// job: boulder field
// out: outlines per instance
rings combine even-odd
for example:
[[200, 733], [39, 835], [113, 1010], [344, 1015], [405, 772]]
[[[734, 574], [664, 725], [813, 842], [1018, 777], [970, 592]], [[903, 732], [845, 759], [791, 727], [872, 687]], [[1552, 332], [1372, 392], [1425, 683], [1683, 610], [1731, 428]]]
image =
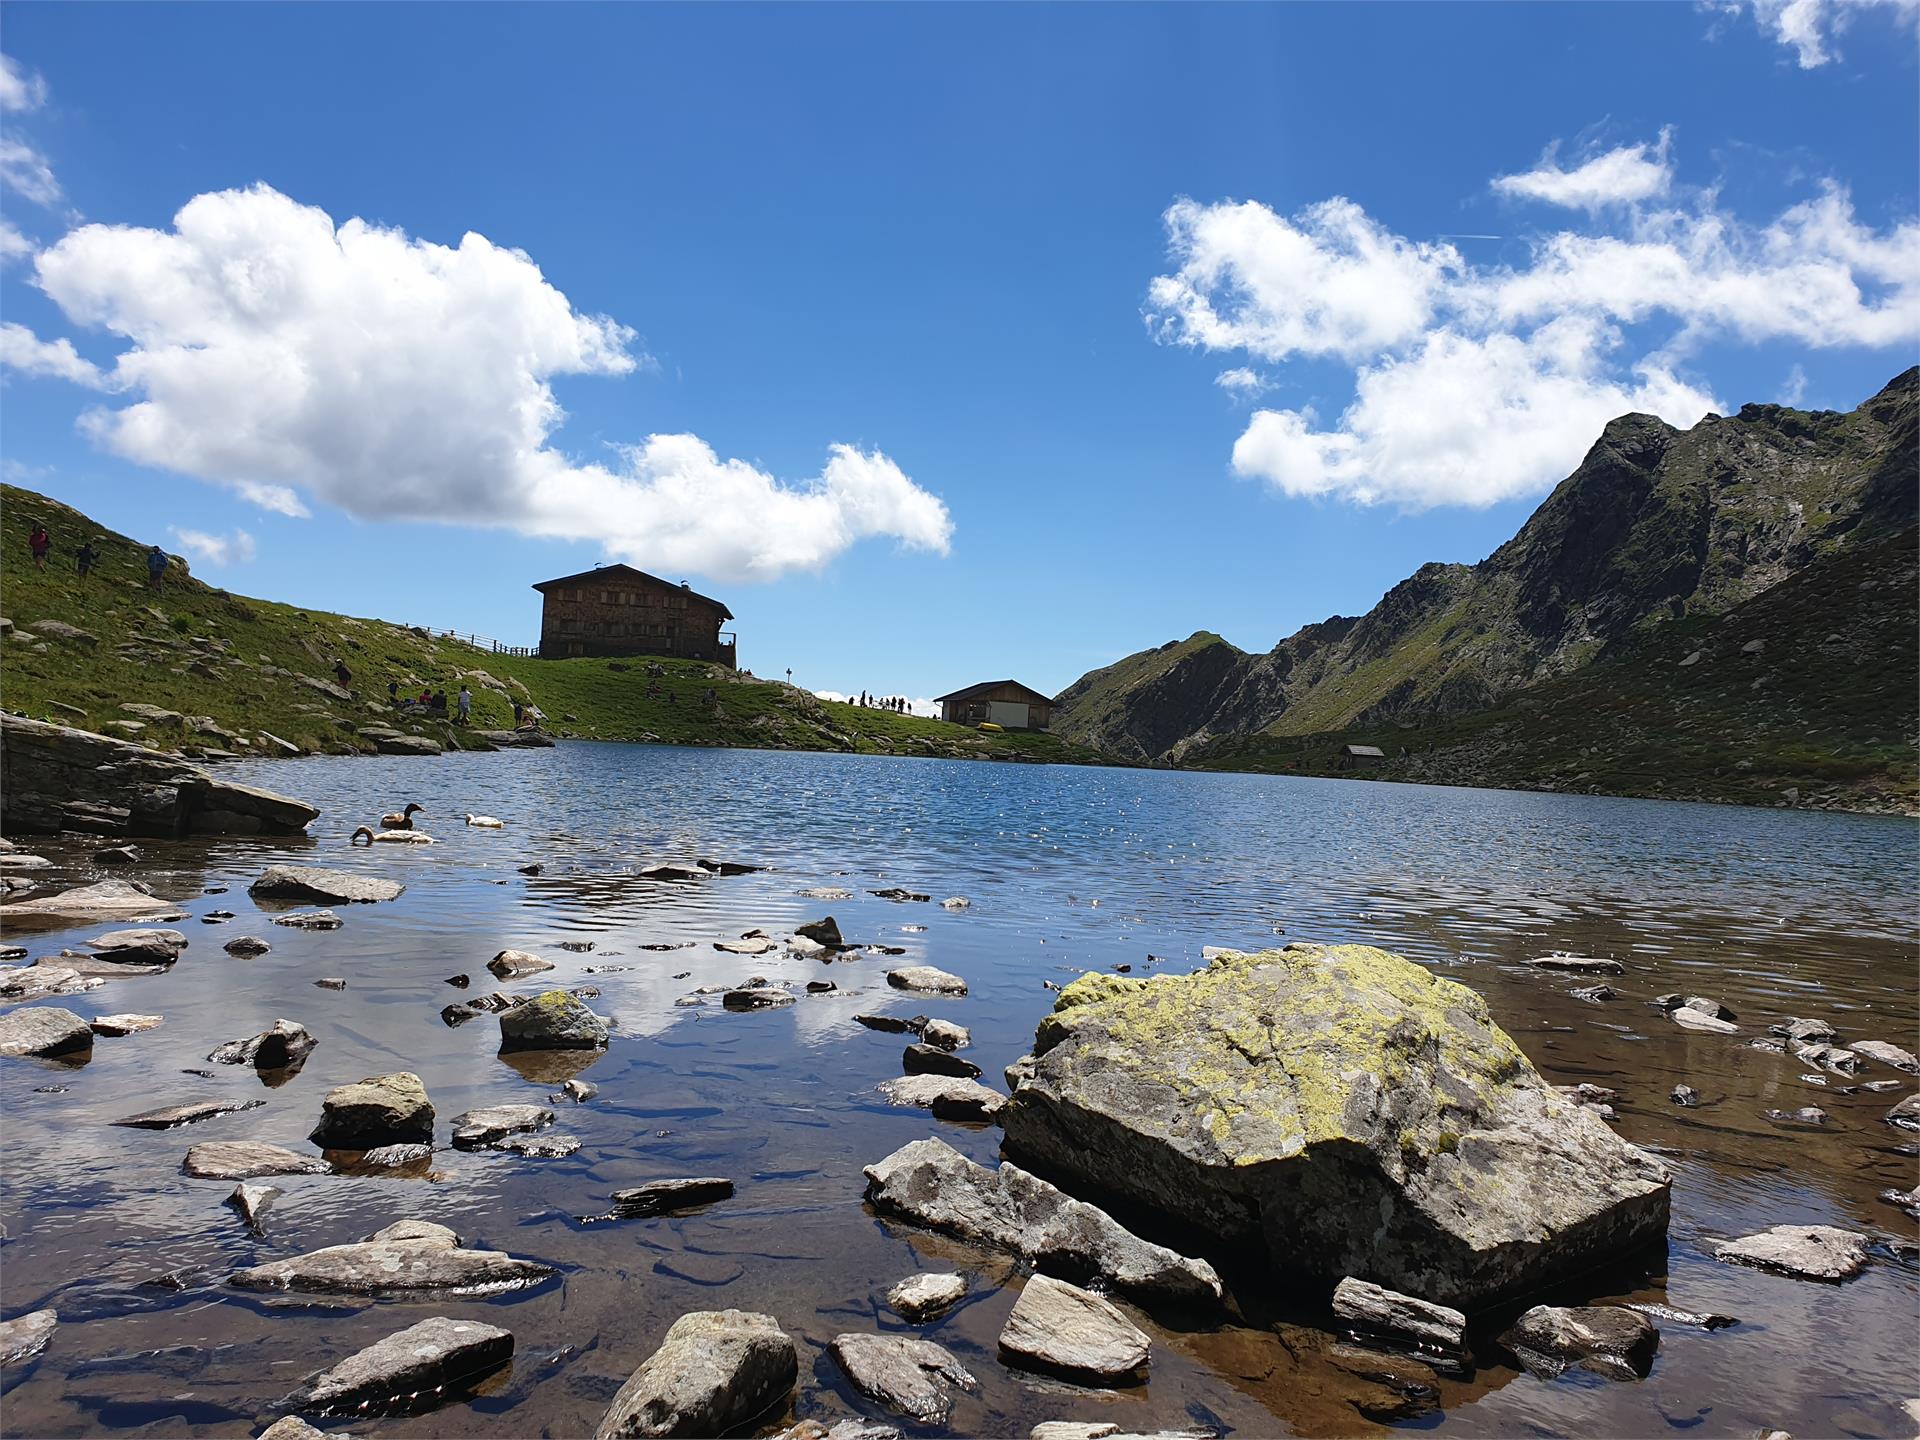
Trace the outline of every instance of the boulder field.
[[1114, 1197], [1185, 1230], [1262, 1248], [1274, 1270], [1334, 1282], [1348, 1275], [1468, 1311], [1519, 1295], [1665, 1238], [1671, 1179], [1659, 1160], [1618, 1138], [1600, 1118], [1555, 1092], [1493, 1019], [1479, 994], [1373, 947], [1292, 945], [1259, 953], [1219, 952], [1202, 972], [1145, 979], [1091, 973], [1066, 988], [1037, 1030], [1034, 1058], [1003, 1112], [1007, 1152], [1047, 1176]]

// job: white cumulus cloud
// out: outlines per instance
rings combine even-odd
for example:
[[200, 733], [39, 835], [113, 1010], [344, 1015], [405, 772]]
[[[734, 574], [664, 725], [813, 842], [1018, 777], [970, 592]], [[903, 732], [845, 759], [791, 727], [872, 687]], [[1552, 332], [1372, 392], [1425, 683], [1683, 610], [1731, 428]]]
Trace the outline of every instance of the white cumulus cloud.
[[34, 253], [35, 245], [18, 228], [4, 218], [0, 218], [0, 264], [29, 256]]
[[1920, 0], [1751, 0], [1750, 5], [1740, 0], [1721, 0], [1711, 7], [1732, 14], [1750, 8], [1758, 25], [1783, 45], [1793, 50], [1801, 69], [1816, 69], [1839, 58], [1833, 42], [1857, 14], [1868, 9], [1884, 9], [1910, 24], [1920, 15]]
[[106, 389], [107, 381], [98, 368], [79, 355], [70, 341], [63, 337], [50, 342], [41, 340], [27, 327], [12, 322], [0, 323], [0, 366], [28, 375], [61, 379], [93, 389]]
[[[1568, 170], [1548, 162], [1528, 175], [1529, 194], [1588, 212], [1589, 226], [1534, 236], [1524, 263], [1469, 264], [1454, 251], [1391, 233], [1346, 199], [1327, 201], [1290, 220], [1251, 202], [1175, 203], [1166, 216], [1175, 270], [1152, 282], [1147, 319], [1162, 341], [1275, 362], [1293, 355], [1342, 359], [1352, 366], [1353, 399], [1331, 420], [1308, 408], [1255, 410], [1233, 450], [1233, 469], [1295, 496], [1328, 496], [1413, 509], [1452, 504], [1480, 506], [1539, 493], [1570, 473], [1610, 417], [1639, 410], [1687, 427], [1717, 405], [1709, 388], [1684, 374], [1685, 361], [1708, 342], [1796, 342], [1810, 347], [1911, 348], [1920, 341], [1920, 221], [1876, 229], [1857, 218], [1846, 190], [1833, 183], [1764, 224], [1749, 224], [1720, 208], [1711, 193], [1673, 201], [1666, 131], [1656, 144], [1624, 147]], [[1323, 285], [1362, 273], [1380, 284]]]
[[36, 205], [50, 207], [58, 204], [62, 196], [62, 191], [48, 161], [38, 150], [16, 136], [0, 134], [0, 185], [10, 188]]
[[1562, 167], [1556, 160], [1556, 148], [1550, 148], [1534, 170], [1497, 177], [1492, 182], [1493, 191], [1504, 196], [1588, 211], [1649, 200], [1668, 194], [1673, 178], [1668, 156], [1672, 131], [1663, 129], [1656, 144], [1623, 146], [1598, 154], [1571, 169]]
[[72, 322], [125, 338], [110, 384], [131, 402], [89, 411], [81, 425], [99, 446], [132, 461], [221, 483], [270, 510], [298, 516], [308, 496], [367, 519], [435, 520], [601, 543], [607, 553], [638, 565], [743, 581], [822, 567], [855, 542], [877, 536], [944, 553], [953, 529], [946, 507], [880, 452], [832, 444], [819, 474], [791, 484], [688, 435], [652, 435], [600, 462], [582, 462], [550, 444], [565, 417], [551, 386], [558, 376], [626, 376], [643, 363], [632, 330], [610, 318], [579, 313], [527, 255], [470, 233], [450, 247], [354, 219], [341, 223], [266, 186], [195, 196], [165, 230], [95, 223], [76, 229], [35, 257], [36, 281]]
[[199, 530], [169, 527], [169, 531], [183, 552], [192, 560], [214, 567], [222, 567], [235, 562], [245, 563], [255, 559], [256, 545], [254, 537], [244, 529], [236, 529], [229, 535], [210, 534]]
[[36, 72], [29, 71], [13, 58], [0, 53], [0, 112], [15, 113], [34, 110], [44, 104], [47, 97], [47, 87], [43, 78]]
[[1237, 398], [1246, 399], [1262, 393], [1271, 387], [1271, 382], [1261, 373], [1249, 367], [1242, 366], [1228, 369], [1215, 375], [1215, 384]]

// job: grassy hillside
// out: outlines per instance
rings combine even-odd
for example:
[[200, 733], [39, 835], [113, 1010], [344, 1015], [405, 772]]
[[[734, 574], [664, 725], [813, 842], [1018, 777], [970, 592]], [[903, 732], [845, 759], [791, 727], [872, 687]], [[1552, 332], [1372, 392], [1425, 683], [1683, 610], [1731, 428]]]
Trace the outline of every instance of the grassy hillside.
[[[1521, 691], [1500, 707], [1404, 727], [1383, 723], [1320, 733], [1223, 737], [1189, 751], [1182, 763], [1200, 768], [1307, 774], [1362, 774], [1374, 778], [1532, 789], [1907, 812], [1920, 809], [1916, 687], [1920, 664], [1914, 621], [1917, 530], [1826, 556], [1723, 616], [1694, 615], [1671, 622], [1628, 651]], [[1390, 758], [1359, 773], [1339, 769], [1347, 743], [1377, 744]]]
[[[959, 726], [818, 700], [808, 692], [697, 661], [508, 658], [383, 622], [237, 596], [192, 579], [176, 556], [160, 593], [148, 589], [143, 547], [50, 498], [8, 485], [0, 488], [0, 612], [10, 624], [0, 676], [0, 704], [17, 713], [133, 738], [162, 748], [275, 754], [301, 752], [349, 753], [373, 748], [359, 727], [384, 725], [430, 735], [453, 747], [484, 747], [474, 730], [510, 727], [515, 697], [537, 705], [561, 737], [1113, 765], [1115, 759], [1043, 734], [986, 734]], [[403, 696], [429, 686], [455, 694], [465, 676], [474, 694], [473, 730], [397, 716], [385, 704], [389, 680], [399, 680]], [[45, 573], [30, 564], [27, 538], [36, 522], [48, 525], [57, 547]], [[91, 576], [76, 575], [71, 548], [97, 535], [102, 555]], [[337, 658], [352, 671], [348, 694], [334, 684]], [[154, 707], [181, 720], [128, 711], [127, 705]], [[85, 633], [63, 638], [59, 624]], [[662, 694], [645, 693], [656, 678]]]

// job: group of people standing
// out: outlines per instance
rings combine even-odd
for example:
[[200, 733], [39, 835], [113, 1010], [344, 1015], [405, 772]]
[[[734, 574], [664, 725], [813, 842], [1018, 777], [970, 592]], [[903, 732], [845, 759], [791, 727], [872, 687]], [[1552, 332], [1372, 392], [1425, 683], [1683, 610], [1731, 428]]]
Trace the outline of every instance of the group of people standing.
[[[29, 537], [30, 556], [36, 570], [44, 572], [53, 547], [52, 534], [43, 522], [32, 527]], [[101, 556], [102, 537], [91, 537], [72, 550], [76, 575], [84, 577], [89, 575]], [[146, 559], [150, 588], [161, 589], [171, 559], [156, 542], [147, 552]]]
[[857, 704], [864, 708], [874, 708], [898, 714], [908, 714], [908, 701], [903, 697], [879, 697], [864, 691], [857, 698]]
[[[431, 715], [445, 716], [448, 709], [448, 698], [444, 690], [437, 690], [425, 685], [419, 695], [404, 697], [400, 696], [399, 680], [389, 681], [389, 703], [396, 709], [415, 709], [424, 711]], [[471, 722], [472, 695], [470, 689], [463, 683], [455, 698], [455, 724], [467, 725]], [[521, 706], [515, 702], [516, 726], [520, 723]]]

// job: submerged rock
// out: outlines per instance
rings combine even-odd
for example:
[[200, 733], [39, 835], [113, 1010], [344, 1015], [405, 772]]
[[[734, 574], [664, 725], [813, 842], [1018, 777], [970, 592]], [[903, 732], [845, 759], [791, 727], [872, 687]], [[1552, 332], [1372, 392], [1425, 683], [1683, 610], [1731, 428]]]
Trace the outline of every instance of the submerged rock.
[[282, 1402], [285, 1408], [309, 1409], [321, 1414], [373, 1409], [399, 1399], [416, 1400], [405, 1409], [420, 1409], [416, 1397], [453, 1389], [495, 1370], [512, 1358], [515, 1339], [509, 1331], [474, 1321], [435, 1317], [405, 1328], [351, 1356], [313, 1378]]
[[917, 1074], [882, 1082], [878, 1087], [892, 1105], [926, 1107], [938, 1118], [971, 1123], [989, 1123], [1001, 1114], [1007, 1103], [1006, 1097], [974, 1080], [936, 1074]]
[[391, 1144], [431, 1142], [435, 1112], [422, 1081], [411, 1071], [371, 1077], [333, 1089], [323, 1100], [322, 1117], [308, 1138], [323, 1149], [364, 1150]]
[[20, 1365], [38, 1356], [48, 1345], [57, 1327], [58, 1321], [57, 1313], [52, 1308], [46, 1308], [0, 1323], [0, 1368]]
[[887, 1300], [889, 1307], [906, 1319], [915, 1323], [931, 1318], [956, 1304], [966, 1294], [966, 1281], [961, 1275], [949, 1273], [921, 1273], [899, 1282], [888, 1291]]
[[[1558, 1307], [1541, 1305], [1527, 1310], [1501, 1338], [1501, 1343], [1525, 1360], [1536, 1361], [1528, 1367], [1556, 1373], [1567, 1364], [1578, 1363], [1604, 1374], [1628, 1378], [1648, 1375], [1660, 1339], [1658, 1331], [1646, 1315], [1622, 1306]], [[1542, 1358], [1552, 1363], [1543, 1366], [1537, 1363]]]
[[1625, 968], [1621, 962], [1607, 958], [1555, 954], [1531, 959], [1525, 963], [1537, 968], [1594, 974], [1624, 974]]
[[55, 1007], [33, 1006], [14, 1010], [0, 1017], [0, 1056], [65, 1058], [90, 1053], [94, 1042], [94, 1033], [86, 1021], [72, 1012]]
[[43, 999], [50, 996], [78, 994], [98, 988], [106, 982], [100, 977], [81, 974], [72, 967], [44, 957], [31, 966], [15, 967], [0, 974], [0, 998], [11, 1003]]
[[979, 1077], [982, 1072], [979, 1066], [958, 1056], [943, 1048], [922, 1042], [908, 1045], [903, 1054], [903, 1068], [906, 1074], [930, 1074], [972, 1079]]
[[931, 966], [898, 967], [885, 973], [888, 983], [896, 988], [922, 992], [964, 995], [968, 993], [967, 983], [958, 976]]
[[198, 1178], [239, 1180], [285, 1174], [325, 1174], [329, 1168], [321, 1159], [301, 1155], [279, 1146], [256, 1141], [218, 1141], [197, 1144], [187, 1152], [182, 1168], [187, 1175]]
[[173, 909], [173, 903], [156, 898], [143, 884], [122, 880], [108, 880], [32, 899], [0, 905], [0, 917], [43, 915], [83, 921], [104, 920], [156, 913]]
[[930, 895], [895, 886], [869, 891], [874, 897], [898, 902], [917, 902], [924, 903], [930, 900]]
[[502, 949], [487, 963], [486, 968], [498, 978], [503, 980], [554, 969], [553, 963], [528, 952], [512, 949]]
[[1920, 1059], [1911, 1052], [1889, 1042], [1867, 1040], [1855, 1042], [1851, 1048], [1857, 1053], [1879, 1063], [1910, 1073], [1920, 1073]]
[[770, 1315], [735, 1310], [691, 1312], [672, 1324], [661, 1345], [621, 1388], [595, 1432], [595, 1440], [625, 1440], [629, 1437], [714, 1436], [732, 1431], [784, 1401], [793, 1389], [799, 1367], [795, 1346]]
[[1657, 1159], [1617, 1138], [1597, 1115], [1556, 1094], [1491, 1018], [1480, 995], [1370, 946], [1293, 946], [1252, 955], [1224, 953], [1194, 976], [1144, 979], [1089, 974], [1066, 989], [1037, 1032], [1033, 1075], [1015, 1091], [1004, 1116], [1009, 1152], [1234, 1244], [1263, 1243], [1276, 1269], [1361, 1278], [1469, 1309], [1587, 1268], [1665, 1235], [1671, 1178]]
[[[271, 947], [268, 942], [261, 938], [253, 936], [239, 936], [228, 942], [223, 948], [226, 952], [240, 958], [252, 958], [269, 952]], [[289, 917], [281, 917], [281, 924]]]
[[488, 1148], [512, 1134], [539, 1130], [555, 1122], [555, 1111], [531, 1104], [505, 1104], [469, 1110], [454, 1118], [451, 1138], [454, 1148], [466, 1150]]
[[252, 1064], [256, 1069], [269, 1070], [295, 1068], [301, 1065], [318, 1042], [302, 1024], [278, 1017], [269, 1029], [254, 1036], [228, 1042], [216, 1048], [207, 1058], [211, 1061], [224, 1064]]
[[1137, 1379], [1150, 1361], [1150, 1340], [1108, 1301], [1078, 1287], [1042, 1274], [1028, 1279], [1000, 1335], [998, 1344], [1003, 1360], [1012, 1365], [1036, 1369], [1092, 1384], [1113, 1384]]
[[455, 1232], [439, 1224], [404, 1220], [381, 1230], [363, 1242], [328, 1247], [305, 1254], [242, 1269], [232, 1273], [229, 1283], [241, 1289], [368, 1295], [454, 1289], [465, 1295], [481, 1295], [526, 1287], [554, 1274], [552, 1267], [499, 1252], [460, 1249]]
[[1864, 1269], [1867, 1259], [1867, 1236], [1829, 1226], [1781, 1225], [1714, 1246], [1715, 1254], [1722, 1261], [1758, 1267], [1797, 1278], [1839, 1282], [1855, 1277]]
[[606, 1047], [610, 1031], [607, 1022], [580, 1000], [563, 990], [554, 989], [500, 1013], [501, 1051], [556, 1049], [601, 1049]]
[[271, 923], [291, 928], [321, 931], [341, 929], [345, 922], [331, 909], [296, 912], [270, 917]]
[[1690, 1003], [1668, 1011], [1669, 1018], [1684, 1028], [1717, 1033], [1737, 1033], [1737, 1026], [1710, 1013], [1694, 1008]]
[[[1920, 1092], [1916, 1092], [1894, 1105], [1883, 1118], [1887, 1124], [1912, 1131], [1920, 1131]], [[0, 1047], [0, 1053], [5, 1053], [4, 1049]]]
[[262, 1233], [264, 1216], [272, 1202], [284, 1193], [279, 1188], [244, 1180], [228, 1195], [226, 1203], [238, 1212], [255, 1234]]
[[1210, 1265], [1137, 1237], [1101, 1209], [1074, 1198], [1009, 1162], [994, 1170], [975, 1163], [937, 1138], [910, 1143], [865, 1170], [867, 1200], [880, 1212], [902, 1217], [943, 1233], [1009, 1250], [1039, 1269], [1084, 1279], [1097, 1278], [1144, 1303], [1217, 1304], [1221, 1295], [1220, 1280]]
[[949, 1351], [931, 1341], [911, 1336], [850, 1333], [836, 1336], [827, 1347], [855, 1390], [897, 1414], [902, 1414], [922, 1425], [945, 1425], [951, 1410], [954, 1387], [972, 1388], [977, 1382]]
[[404, 892], [403, 884], [375, 876], [314, 866], [272, 866], [249, 886], [249, 894], [256, 898], [311, 901], [323, 904], [380, 902], [394, 899]]
[[164, 1016], [129, 1013], [95, 1017], [89, 1023], [96, 1035], [111, 1038], [118, 1038], [158, 1028], [164, 1021]]
[[820, 920], [795, 926], [794, 934], [826, 948], [841, 948], [844, 944], [842, 933], [833, 916], [829, 915]]
[[659, 1180], [642, 1185], [613, 1192], [611, 1199], [615, 1207], [611, 1218], [637, 1218], [701, 1207], [731, 1197], [735, 1191], [734, 1181], [723, 1177], [697, 1177]]
[[1792, 1043], [1801, 1044], [1832, 1041], [1838, 1035], [1832, 1025], [1825, 1021], [1813, 1018], [1791, 1018], [1783, 1022], [1769, 1027], [1771, 1033], [1783, 1037]]
[[1405, 1295], [1368, 1282], [1349, 1277], [1342, 1279], [1333, 1294], [1332, 1305], [1334, 1316], [1353, 1332], [1406, 1345], [1418, 1350], [1435, 1353], [1457, 1362], [1466, 1356], [1465, 1315], [1460, 1311]]
[[1686, 1108], [1693, 1108], [1699, 1106], [1700, 1098], [1697, 1090], [1687, 1084], [1676, 1084], [1669, 1093], [1670, 1103]]

